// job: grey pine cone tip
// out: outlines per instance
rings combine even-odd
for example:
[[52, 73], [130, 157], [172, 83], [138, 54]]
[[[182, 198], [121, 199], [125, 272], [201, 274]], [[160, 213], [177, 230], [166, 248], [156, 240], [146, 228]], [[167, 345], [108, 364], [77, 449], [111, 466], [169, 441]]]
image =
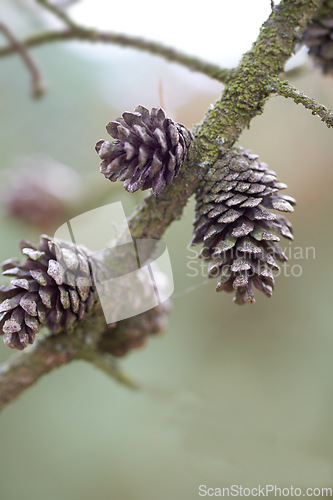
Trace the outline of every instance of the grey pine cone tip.
[[288, 186], [277, 181], [275, 172], [268, 169], [267, 164], [259, 161], [258, 156], [241, 148], [233, 148], [224, 154], [216, 165], [210, 181], [198, 192], [196, 200], [196, 217], [194, 223], [193, 245], [203, 243], [200, 256], [209, 262], [208, 267], [209, 277], [219, 277], [217, 291], [235, 292], [234, 301], [238, 304], [255, 303], [253, 286], [271, 298], [274, 286], [273, 270], [279, 269], [276, 261], [286, 261], [287, 257], [279, 245], [279, 234], [289, 239], [293, 239], [291, 225], [284, 216], [274, 214], [269, 209], [287, 212], [293, 211], [294, 199], [289, 196], [279, 195], [278, 191]]
[[101, 159], [100, 169], [106, 178], [114, 182], [118, 180], [124, 182], [124, 188], [130, 192], [152, 188], [153, 193], [156, 197], [170, 184], [178, 173], [186, 158], [192, 137], [190, 131], [184, 126], [167, 117], [163, 109], [159, 107], [154, 108], [150, 111], [142, 106], [138, 106], [134, 112], [125, 112], [115, 121], [109, 122], [106, 127], [107, 131], [114, 141], [108, 141], [100, 140], [96, 145], [96, 150]]
[[36, 334], [44, 324], [55, 334], [62, 328], [70, 329], [76, 321], [81, 320], [96, 301], [91, 278], [91, 270], [87, 252], [84, 247], [52, 239], [43, 234], [37, 247], [25, 239], [21, 241], [20, 248], [25, 257], [25, 261], [21, 263], [16, 259], [9, 259], [2, 264], [3, 270], [3, 275], [11, 278], [11, 285], [0, 287], [0, 334], [4, 334], [4, 343], [10, 347], [21, 350], [33, 343]]
[[323, 4], [322, 8], [319, 12], [317, 17], [310, 23], [304, 33], [302, 41], [309, 49], [309, 55], [313, 58], [314, 64], [320, 68], [326, 74], [333, 74], [333, 0], [327, 0]]

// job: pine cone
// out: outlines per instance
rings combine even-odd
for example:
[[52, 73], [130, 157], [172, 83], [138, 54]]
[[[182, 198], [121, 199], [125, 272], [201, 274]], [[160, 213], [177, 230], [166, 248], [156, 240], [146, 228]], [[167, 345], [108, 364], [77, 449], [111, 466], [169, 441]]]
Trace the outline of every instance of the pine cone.
[[277, 181], [275, 172], [269, 170], [267, 165], [259, 161], [257, 156], [242, 148], [229, 150], [219, 161], [212, 178], [197, 195], [196, 214], [192, 244], [205, 243], [200, 256], [209, 262], [208, 271], [209, 277], [220, 277], [216, 290], [236, 291], [235, 302], [239, 304], [255, 302], [252, 285], [270, 298], [275, 284], [271, 269], [279, 269], [275, 260], [286, 261], [287, 257], [277, 243], [280, 239], [274, 232], [292, 240], [291, 225], [283, 216], [277, 216], [266, 209], [272, 209], [289, 212], [293, 210], [294, 198], [277, 194], [278, 190], [288, 187]]
[[332, 0], [326, 0], [323, 5], [317, 16], [308, 26], [304, 33], [302, 41], [309, 49], [309, 54], [313, 59], [315, 65], [322, 69], [323, 73], [333, 73], [333, 4]]
[[21, 240], [21, 249], [26, 258], [22, 265], [15, 259], [9, 259], [3, 263], [4, 275], [12, 278], [10, 287], [0, 286], [0, 327], [4, 337], [4, 343], [10, 347], [22, 350], [29, 344], [33, 343], [35, 335], [39, 330], [41, 326], [46, 325], [54, 334], [62, 328], [70, 328], [76, 321], [81, 320], [94, 303], [94, 292], [91, 282], [91, 273], [88, 255], [88, 251], [83, 247], [58, 240], [54, 240], [43, 234], [37, 247], [25, 240]]
[[65, 218], [70, 205], [70, 201], [77, 192], [79, 182], [79, 178], [75, 171], [69, 167], [59, 164], [48, 158], [43, 157], [29, 158], [20, 158], [17, 162], [19, 166], [10, 170], [4, 178], [2, 190], [2, 197], [6, 215], [13, 217], [33, 226], [40, 231], [52, 230]]
[[106, 127], [108, 133], [116, 140], [112, 142], [100, 140], [96, 145], [96, 150], [101, 159], [101, 171], [105, 177], [114, 182], [118, 180], [124, 181], [124, 188], [128, 191], [132, 192], [151, 188], [155, 196], [159, 195], [178, 173], [186, 158], [191, 139], [191, 133], [186, 127], [166, 117], [164, 110], [160, 107], [149, 110], [142, 106], [138, 106], [134, 113], [125, 112], [116, 121], [108, 123]]

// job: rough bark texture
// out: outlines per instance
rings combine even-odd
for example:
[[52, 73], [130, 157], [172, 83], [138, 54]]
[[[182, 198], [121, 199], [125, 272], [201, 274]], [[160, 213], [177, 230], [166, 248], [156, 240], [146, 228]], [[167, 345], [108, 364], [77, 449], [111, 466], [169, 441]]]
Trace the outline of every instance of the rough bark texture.
[[41, 376], [75, 359], [88, 361], [129, 388], [136, 388], [137, 384], [121, 370], [118, 367], [115, 357], [110, 355], [112, 351], [117, 356], [123, 355], [130, 348], [141, 347], [148, 335], [157, 334], [164, 326], [165, 317], [161, 306], [127, 320], [121, 321], [113, 328], [106, 325], [104, 315], [98, 305], [95, 310], [83, 322], [78, 322], [74, 331], [70, 333], [63, 331], [58, 334], [41, 336], [28, 350], [15, 356], [0, 366], [0, 411], [24, 391], [38, 381]]

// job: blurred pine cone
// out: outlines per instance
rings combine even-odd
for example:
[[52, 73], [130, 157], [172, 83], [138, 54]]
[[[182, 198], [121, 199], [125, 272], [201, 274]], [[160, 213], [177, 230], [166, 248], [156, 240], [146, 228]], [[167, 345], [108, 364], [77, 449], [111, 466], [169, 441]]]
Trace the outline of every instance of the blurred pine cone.
[[2, 197], [6, 215], [13, 217], [33, 226], [39, 230], [44, 231], [52, 230], [65, 219], [71, 201], [75, 196], [77, 192], [79, 183], [79, 178], [75, 171], [69, 167], [57, 163], [53, 160], [43, 157], [20, 158], [17, 162], [19, 166], [7, 172], [6, 178], [3, 179]]
[[124, 181], [124, 188], [131, 192], [151, 188], [155, 196], [159, 195], [178, 173], [186, 158], [191, 139], [191, 133], [186, 127], [166, 117], [164, 110], [160, 107], [149, 110], [142, 106], [138, 106], [133, 113], [125, 112], [115, 121], [107, 123], [107, 132], [116, 140], [112, 142], [100, 140], [96, 145], [96, 150], [101, 159], [101, 171], [105, 177], [112, 181]]
[[61, 241], [52, 239], [45, 235], [41, 235], [38, 247], [25, 240], [21, 240], [21, 249], [26, 258], [22, 264], [16, 259], [9, 259], [3, 263], [4, 275], [12, 278], [10, 286], [0, 286], [0, 333], [5, 334], [4, 343], [10, 347], [21, 350], [33, 343], [35, 335], [39, 330], [41, 326], [46, 325], [54, 334], [62, 328], [70, 328], [76, 321], [81, 320], [94, 303], [94, 292], [91, 281], [91, 273], [88, 252], [84, 247]]
[[287, 186], [277, 181], [275, 172], [271, 171], [265, 163], [259, 161], [257, 156], [241, 148], [234, 148], [223, 155], [215, 166], [216, 170], [211, 179], [197, 195], [193, 244], [205, 243], [200, 256], [209, 262], [208, 271], [210, 277], [220, 277], [216, 290], [236, 291], [235, 302], [239, 304], [255, 302], [252, 286], [263, 292], [266, 296], [271, 297], [274, 286], [273, 269], [280, 269], [274, 260], [283, 261], [288, 259], [277, 242], [281, 239], [274, 233], [278, 233], [287, 238], [292, 239], [291, 226], [285, 217], [276, 215], [266, 209], [272, 209], [288, 212], [293, 211], [294, 199], [288, 196], [282, 196], [276, 193]]
[[313, 59], [314, 63], [325, 73], [333, 73], [333, 0], [326, 0], [323, 4], [322, 8], [318, 13], [317, 17], [310, 23], [304, 33], [302, 41], [309, 49], [309, 54]]

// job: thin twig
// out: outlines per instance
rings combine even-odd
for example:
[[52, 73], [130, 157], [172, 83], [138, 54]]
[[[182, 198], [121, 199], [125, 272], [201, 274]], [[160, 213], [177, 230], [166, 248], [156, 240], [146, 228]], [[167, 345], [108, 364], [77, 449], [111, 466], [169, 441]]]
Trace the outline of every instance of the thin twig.
[[[184, 55], [172, 48], [166, 47], [156, 42], [147, 41], [137, 37], [130, 37], [126, 35], [114, 33], [104, 33], [91, 28], [84, 28], [76, 23], [62, 10], [55, 5], [48, 2], [48, 0], [36, 0], [40, 5], [51, 12], [65, 23], [79, 39], [87, 39], [94, 41], [110, 42], [121, 45], [125, 47], [132, 47], [152, 53], [163, 57], [168, 60], [180, 63], [192, 70], [198, 70], [214, 78], [212, 75], [218, 75], [220, 81], [224, 81], [227, 74], [229, 74], [229, 70], [224, 70], [219, 67], [193, 57], [193, 56]], [[200, 70], [205, 68], [205, 72]]]
[[25, 44], [20, 42], [6, 25], [2, 22], [0, 22], [0, 30], [4, 35], [10, 43], [10, 49], [19, 55], [26, 66], [31, 75], [32, 95], [35, 98], [40, 98], [45, 91], [45, 87], [43, 84], [41, 74], [36, 64], [31, 57], [29, 53]]
[[313, 115], [316, 115], [326, 124], [328, 128], [333, 127], [333, 115], [332, 111], [316, 101], [314, 98], [308, 97], [305, 93], [300, 91], [295, 87], [291, 85], [288, 81], [283, 81], [279, 83], [276, 93], [286, 98], [292, 98], [296, 104], [302, 104], [305, 108], [311, 110]]
[[[77, 40], [88, 41], [94, 43], [98, 42], [114, 44], [124, 47], [141, 50], [163, 58], [171, 62], [175, 62], [187, 68], [192, 71], [196, 71], [206, 75], [224, 84], [230, 73], [230, 70], [221, 68], [217, 65], [207, 62], [196, 57], [186, 54], [171, 47], [165, 46], [159, 43], [143, 39], [139, 37], [132, 37], [128, 35], [98, 31], [81, 27], [78, 29], [67, 29], [60, 31], [49, 31], [23, 39], [22, 44], [27, 48], [31, 48], [58, 41], [66, 41]], [[16, 50], [11, 46], [0, 48], [0, 57], [4, 57], [13, 54]]]
[[111, 354], [106, 353], [102, 353], [92, 350], [90, 350], [83, 353], [80, 358], [91, 363], [105, 373], [113, 378], [119, 383], [125, 386], [130, 389], [135, 390], [139, 389], [139, 384], [127, 373], [120, 367], [117, 361]]
[[55, 4], [51, 4], [46, 0], [37, 0], [38, 3], [47, 10], [48, 10], [61, 20], [70, 28], [74, 30], [76, 30], [79, 28], [77, 24], [60, 8]]
[[57, 0], [56, 5], [59, 8], [65, 8], [72, 5], [72, 4], [76, 3], [81, 0]]

